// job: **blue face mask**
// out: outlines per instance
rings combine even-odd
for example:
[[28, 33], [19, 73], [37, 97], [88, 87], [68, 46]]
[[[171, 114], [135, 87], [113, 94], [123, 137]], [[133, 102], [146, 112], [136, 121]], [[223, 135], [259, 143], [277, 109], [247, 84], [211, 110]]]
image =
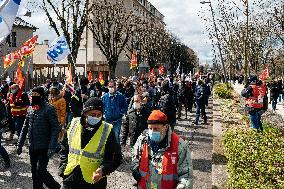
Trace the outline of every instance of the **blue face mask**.
[[149, 129], [149, 136], [150, 140], [154, 141], [155, 142], [159, 142], [161, 139], [161, 135], [159, 131], [153, 131]]

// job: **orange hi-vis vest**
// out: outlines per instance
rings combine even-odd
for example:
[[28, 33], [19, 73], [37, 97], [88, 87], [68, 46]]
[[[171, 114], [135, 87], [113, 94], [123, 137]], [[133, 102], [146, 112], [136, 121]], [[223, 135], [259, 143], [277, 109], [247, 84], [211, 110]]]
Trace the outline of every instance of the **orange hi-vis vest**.
[[245, 101], [246, 105], [248, 105], [248, 106], [253, 108], [260, 109], [264, 107], [264, 103], [263, 101], [264, 97], [266, 94], [266, 87], [263, 85], [259, 86], [255, 85], [251, 85], [253, 91], [252, 93], [252, 97], [247, 98]]
[[22, 93], [20, 90], [17, 95], [14, 98], [14, 96], [11, 92], [8, 97], [9, 104], [10, 102], [11, 112], [12, 116], [25, 116], [27, 113], [28, 106], [16, 106], [15, 103], [22, 103], [22, 98], [21, 100]]
[[[162, 174], [161, 189], [173, 189], [177, 187], [178, 181], [177, 165], [178, 163], [178, 151], [179, 141], [180, 137], [176, 134], [172, 132], [171, 139], [171, 144], [169, 148], [165, 151], [162, 160]], [[144, 145], [140, 162], [139, 167], [139, 171], [142, 177], [138, 184], [138, 189], [147, 189], [147, 183], [149, 179], [150, 175], [149, 166], [149, 149], [148, 144], [144, 144]]]

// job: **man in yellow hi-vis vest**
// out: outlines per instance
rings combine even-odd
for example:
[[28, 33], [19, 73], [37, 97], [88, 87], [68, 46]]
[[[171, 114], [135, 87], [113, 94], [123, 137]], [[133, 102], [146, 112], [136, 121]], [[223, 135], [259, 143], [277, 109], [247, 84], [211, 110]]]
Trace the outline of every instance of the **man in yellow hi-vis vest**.
[[63, 179], [63, 189], [106, 189], [107, 185], [107, 181], [106, 176], [117, 169], [121, 163], [122, 159], [121, 147], [116, 139], [111, 125], [103, 121], [102, 117], [103, 111], [103, 102], [98, 98], [90, 98], [86, 102], [82, 112], [82, 116], [79, 118], [74, 118], [68, 128], [66, 136], [62, 142], [60, 154], [61, 164], [60, 162], [59, 174]]

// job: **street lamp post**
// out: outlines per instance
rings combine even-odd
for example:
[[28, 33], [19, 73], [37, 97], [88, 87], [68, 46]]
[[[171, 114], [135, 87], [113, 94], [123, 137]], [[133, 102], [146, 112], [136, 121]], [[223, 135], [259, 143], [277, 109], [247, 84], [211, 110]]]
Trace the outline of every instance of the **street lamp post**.
[[221, 62], [223, 68], [224, 80], [226, 84], [227, 82], [227, 75], [226, 71], [223, 57], [221, 49], [220, 40], [217, 27], [215, 20], [215, 16], [212, 4], [210, 0], [208, 1], [203, 1], [199, 3], [204, 4], [209, 4], [210, 6], [211, 11], [212, 15], [213, 22], [216, 36], [218, 49], [219, 51]]

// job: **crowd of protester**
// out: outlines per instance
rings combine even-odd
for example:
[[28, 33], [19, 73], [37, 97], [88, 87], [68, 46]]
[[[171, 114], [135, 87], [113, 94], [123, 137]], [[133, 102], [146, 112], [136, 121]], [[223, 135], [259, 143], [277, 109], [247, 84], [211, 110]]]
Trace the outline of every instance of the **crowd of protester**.
[[[188, 119], [188, 114], [196, 110], [196, 118], [190, 123], [196, 128], [207, 123], [206, 109], [213, 84], [209, 78], [202, 79], [198, 75], [192, 78], [188, 76], [176, 77], [165, 76], [143, 79], [133, 76], [129, 78], [117, 79], [102, 83], [97, 80], [90, 81], [86, 78], [73, 77], [73, 84], [63, 84], [54, 79], [48, 81], [42, 86], [38, 86], [27, 92], [23, 91], [18, 84], [11, 82], [4, 82], [0, 89], [0, 105], [1, 137], [3, 132], [8, 132], [9, 136], [5, 140], [13, 142], [17, 147], [17, 154], [21, 154], [27, 135], [29, 140], [29, 152], [34, 189], [42, 189], [44, 183], [47, 188], [62, 188], [47, 170], [47, 165], [50, 157], [55, 153], [60, 153], [60, 175], [63, 179], [63, 188], [106, 188], [106, 176], [117, 169], [122, 161], [121, 147], [130, 146], [133, 152], [133, 160], [131, 168], [138, 188], [192, 188], [192, 176], [190, 152], [185, 143], [174, 131], [177, 120], [182, 118], [182, 110], [185, 110], [185, 119]], [[0, 153], [7, 169], [11, 166], [9, 156], [4, 147], [0, 145]], [[171, 162], [164, 160], [169, 152], [175, 155]], [[204, 121], [200, 124], [200, 116]], [[169, 167], [173, 171], [166, 171]], [[130, 143], [126, 144], [129, 138]]]

